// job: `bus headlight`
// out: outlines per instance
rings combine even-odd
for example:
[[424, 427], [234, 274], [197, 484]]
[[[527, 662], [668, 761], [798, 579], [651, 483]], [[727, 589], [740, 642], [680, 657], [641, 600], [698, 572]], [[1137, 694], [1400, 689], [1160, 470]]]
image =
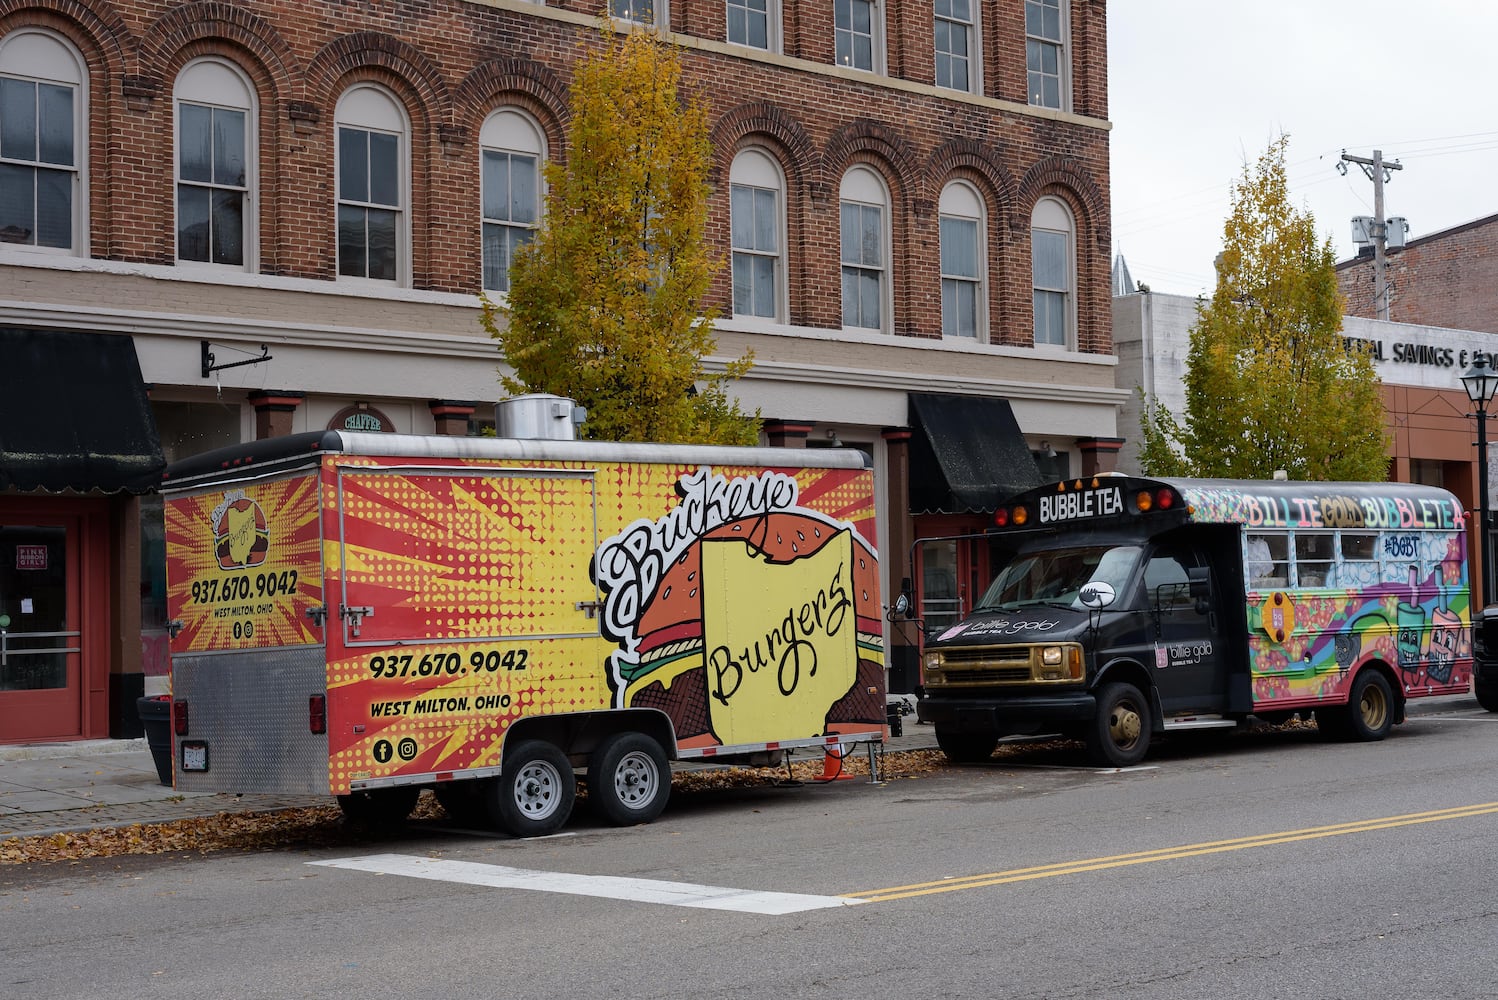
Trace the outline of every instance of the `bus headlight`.
[[1063, 649], [1059, 646], [1048, 646], [1041, 649], [1041, 663], [1045, 666], [1059, 666], [1063, 661]]
[[923, 682], [928, 685], [939, 685], [945, 683], [945, 678], [942, 672], [943, 658], [939, 652], [927, 652], [924, 657]]

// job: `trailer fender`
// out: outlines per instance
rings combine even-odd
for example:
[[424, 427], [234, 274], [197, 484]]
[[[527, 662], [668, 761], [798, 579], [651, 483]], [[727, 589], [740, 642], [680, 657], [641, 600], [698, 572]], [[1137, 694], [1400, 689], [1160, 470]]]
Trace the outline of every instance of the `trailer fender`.
[[593, 751], [608, 738], [618, 733], [635, 732], [649, 736], [661, 746], [670, 761], [678, 759], [678, 747], [673, 725], [665, 713], [656, 709], [621, 709], [525, 717], [512, 724], [506, 734], [505, 749], [526, 740], [542, 740], [560, 748], [575, 768], [584, 767]]

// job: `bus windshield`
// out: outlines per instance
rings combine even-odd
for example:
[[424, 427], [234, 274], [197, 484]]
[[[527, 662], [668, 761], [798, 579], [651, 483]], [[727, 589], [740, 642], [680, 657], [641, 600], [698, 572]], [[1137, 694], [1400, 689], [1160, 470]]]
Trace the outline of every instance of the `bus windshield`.
[[1083, 610], [1078, 593], [1088, 582], [1107, 582], [1122, 596], [1129, 581], [1133, 578], [1143, 548], [1136, 545], [1101, 545], [1044, 550], [1021, 554], [1006, 566], [985, 592], [975, 611], [1011, 609], [1031, 605], [1048, 605]]

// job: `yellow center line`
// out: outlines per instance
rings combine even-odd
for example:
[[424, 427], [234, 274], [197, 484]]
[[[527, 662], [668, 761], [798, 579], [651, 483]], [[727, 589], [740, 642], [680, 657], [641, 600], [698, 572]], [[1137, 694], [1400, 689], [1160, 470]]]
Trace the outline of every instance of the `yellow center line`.
[[1185, 858], [1414, 825], [1474, 817], [1498, 813], [1498, 802], [1480, 804], [1224, 840], [1038, 866], [844, 894], [848, 897], [868, 901], [887, 901], [1009, 883]]

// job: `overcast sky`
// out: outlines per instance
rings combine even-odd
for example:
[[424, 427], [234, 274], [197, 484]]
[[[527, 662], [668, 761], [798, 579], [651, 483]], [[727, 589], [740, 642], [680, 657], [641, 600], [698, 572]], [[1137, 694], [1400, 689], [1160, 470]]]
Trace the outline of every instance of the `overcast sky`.
[[1355, 255], [1350, 218], [1373, 213], [1374, 185], [1356, 163], [1342, 176], [1335, 170], [1342, 151], [1371, 159], [1374, 148], [1402, 164], [1385, 185], [1385, 216], [1407, 218], [1410, 240], [1498, 212], [1498, 4], [1490, 0], [1261, 0], [1247, 5], [1208, 0], [1116, 0], [1108, 5], [1112, 196], [1114, 254], [1123, 253], [1135, 281], [1167, 294], [1210, 294], [1233, 181], [1281, 132], [1290, 136], [1286, 159], [1291, 197], [1314, 216], [1318, 231], [1333, 238], [1338, 261]]

